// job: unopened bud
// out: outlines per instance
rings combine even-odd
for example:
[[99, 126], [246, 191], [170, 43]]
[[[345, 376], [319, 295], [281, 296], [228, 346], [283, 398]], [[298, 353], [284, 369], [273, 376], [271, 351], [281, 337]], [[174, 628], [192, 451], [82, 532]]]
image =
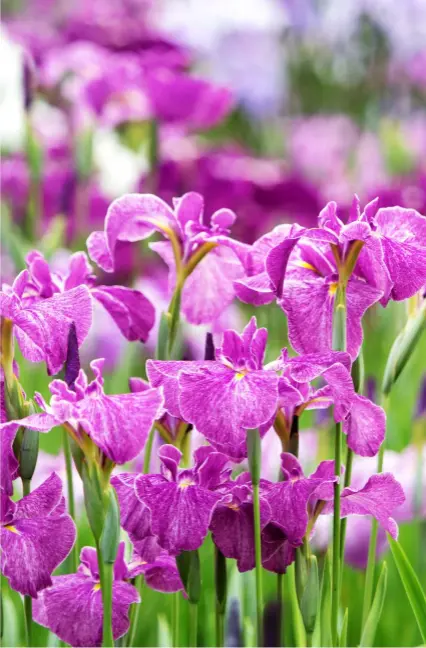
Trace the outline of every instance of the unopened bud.
[[114, 563], [115, 561], [119, 544], [120, 532], [120, 515], [119, 506], [115, 490], [113, 488], [109, 488], [104, 498], [106, 510], [103, 528], [100, 540], [100, 544], [103, 561], [106, 563]]
[[[29, 481], [32, 479], [37, 463], [39, 448], [39, 433], [38, 431], [25, 428], [21, 437], [19, 461], [19, 472], [22, 479]], [[35, 413], [35, 409], [33, 403], [31, 402], [25, 406], [25, 416]]]
[[32, 104], [37, 86], [37, 78], [36, 67], [33, 58], [26, 49], [23, 53], [23, 58], [22, 81], [23, 87], [24, 107], [27, 113]]
[[176, 557], [176, 561], [180, 576], [190, 603], [195, 604], [199, 602], [201, 593], [201, 575], [199, 555], [198, 550], [193, 551], [184, 551]]
[[359, 353], [352, 366], [351, 372], [351, 376], [354, 384], [354, 388], [357, 393], [362, 394], [364, 387], [364, 361], [363, 359], [362, 348]]
[[300, 603], [300, 607], [306, 631], [309, 635], [313, 633], [317, 617], [319, 602], [319, 583], [317, 559], [313, 554], [309, 559], [307, 565], [308, 569], [306, 585]]
[[385, 369], [382, 387], [382, 392], [385, 396], [389, 394], [392, 387], [396, 382], [414, 351], [423, 332], [426, 326], [426, 299], [423, 299], [419, 309], [415, 315], [409, 317], [405, 327], [397, 337], [391, 349]]

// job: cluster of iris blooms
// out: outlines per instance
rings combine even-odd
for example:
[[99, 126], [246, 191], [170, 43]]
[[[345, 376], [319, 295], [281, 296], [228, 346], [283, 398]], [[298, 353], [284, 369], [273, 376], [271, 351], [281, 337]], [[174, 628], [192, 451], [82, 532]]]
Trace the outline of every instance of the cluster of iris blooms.
[[[424, 324], [426, 268], [426, 221], [418, 212], [402, 208], [379, 208], [375, 200], [362, 209], [356, 196], [347, 224], [342, 222], [332, 201], [320, 212], [317, 228], [281, 224], [249, 246], [229, 236], [236, 215], [226, 207], [214, 213], [208, 225], [204, 224], [202, 196], [191, 192], [174, 200], [173, 208], [153, 194], [128, 194], [110, 204], [102, 231], [93, 232], [86, 243], [91, 260], [106, 272], [114, 272], [116, 247], [121, 241], [136, 242], [160, 233], [162, 239], [150, 244], [168, 265], [171, 299], [158, 328], [157, 359], [146, 361], [146, 379], [131, 377], [129, 394], [105, 394], [102, 358], [91, 361], [92, 381], [80, 367], [79, 348], [90, 330], [93, 304], [100, 301], [127, 339], [145, 341], [153, 326], [155, 307], [141, 292], [127, 287], [100, 284], [85, 253], [72, 254], [67, 270], [55, 273], [41, 253], [33, 250], [27, 257], [27, 266], [2, 293], [2, 384], [4, 409], [2, 425], [2, 570], [12, 587], [25, 596], [29, 630], [32, 617], [71, 645], [113, 645], [113, 641], [132, 631], [138, 614], [131, 614], [133, 627], [129, 630], [129, 607], [141, 605], [137, 585], [143, 577], [148, 585], [162, 592], [184, 592], [193, 611], [192, 631], [196, 633], [196, 611], [201, 589], [198, 551], [210, 530], [217, 554], [218, 614], [218, 645], [223, 643], [226, 560], [235, 558], [239, 571], [256, 570], [258, 645], [262, 645], [262, 569], [281, 575], [298, 565], [296, 600], [305, 633], [311, 642], [314, 632], [329, 633], [335, 646], [342, 639], [339, 618], [341, 575], [347, 515], [372, 515], [371, 560], [367, 568], [365, 627], [370, 629], [374, 579], [374, 561], [378, 524], [395, 540], [399, 531], [393, 513], [405, 500], [404, 491], [393, 475], [382, 471], [386, 421], [385, 410], [361, 394], [359, 377], [363, 314], [376, 302], [385, 307], [392, 300], [415, 300], [410, 317], [391, 352], [382, 387], [387, 395], [412, 352]], [[242, 332], [226, 330], [218, 349], [208, 335], [204, 362], [179, 360], [177, 340], [182, 316], [194, 324], [211, 324], [235, 297], [257, 306], [273, 302], [286, 313], [291, 349], [283, 348], [278, 358], [264, 365], [268, 333], [253, 317]], [[96, 548], [83, 547], [78, 568], [75, 553], [75, 525], [63, 499], [61, 479], [54, 473], [31, 493], [31, 479], [36, 468], [38, 435], [58, 426], [64, 428], [64, 452], [75, 464], [83, 484], [85, 507]], [[298, 459], [299, 421], [306, 409], [333, 408], [335, 453], [306, 477]], [[319, 595], [318, 566], [309, 544], [319, 516], [333, 515], [330, 618], [328, 626], [317, 629]], [[28, 362], [45, 362], [51, 379], [49, 404], [37, 392], [32, 398], [23, 392], [14, 355], [15, 342]], [[277, 482], [260, 478], [262, 437], [273, 427], [283, 448]], [[377, 470], [360, 488], [350, 485], [353, 456], [378, 457]], [[112, 471], [144, 453], [143, 473]], [[73, 551], [74, 572], [55, 577], [52, 572]], [[153, 441], [160, 436], [160, 472], [150, 471]], [[132, 547], [130, 562], [126, 562], [120, 528], [126, 531]], [[22, 479], [24, 496], [16, 502], [12, 497], [16, 479]], [[191, 454], [189, 440], [196, 429], [203, 441]], [[53, 377], [65, 366], [65, 380]]]

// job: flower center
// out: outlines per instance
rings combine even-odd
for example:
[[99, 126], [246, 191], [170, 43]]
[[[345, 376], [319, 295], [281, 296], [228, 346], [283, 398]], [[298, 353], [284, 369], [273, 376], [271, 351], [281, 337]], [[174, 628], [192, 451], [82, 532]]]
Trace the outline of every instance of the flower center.
[[180, 483], [179, 481], [178, 487], [183, 490], [192, 485], [194, 485], [195, 482], [189, 478], [185, 478], [187, 479], [183, 479]]

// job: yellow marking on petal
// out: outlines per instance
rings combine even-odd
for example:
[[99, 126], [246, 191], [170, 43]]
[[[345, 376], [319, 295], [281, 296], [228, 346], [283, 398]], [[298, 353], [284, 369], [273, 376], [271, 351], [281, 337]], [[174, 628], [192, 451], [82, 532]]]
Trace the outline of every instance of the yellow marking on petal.
[[334, 296], [337, 291], [338, 285], [338, 283], [336, 282], [332, 282], [329, 287], [329, 291], [328, 291], [330, 296]]
[[302, 260], [297, 262], [297, 265], [300, 267], [311, 270], [315, 272], [317, 272], [316, 268], [311, 264]]
[[237, 372], [235, 375], [235, 379], [239, 381], [240, 380], [247, 374], [241, 372]]
[[192, 479], [186, 478], [188, 479], [183, 479], [180, 483], [179, 481], [178, 487], [183, 490], [192, 485], [194, 485], [194, 481], [190, 480]]
[[239, 505], [235, 503], [228, 503], [227, 506], [229, 508], [236, 511], [239, 510]]
[[98, 583], [94, 585], [93, 590], [95, 592], [99, 591], [101, 589], [101, 585], [102, 584]]
[[5, 527], [4, 528], [13, 533], [18, 535], [22, 535], [20, 533], [14, 526], [10, 525], [5, 525]]

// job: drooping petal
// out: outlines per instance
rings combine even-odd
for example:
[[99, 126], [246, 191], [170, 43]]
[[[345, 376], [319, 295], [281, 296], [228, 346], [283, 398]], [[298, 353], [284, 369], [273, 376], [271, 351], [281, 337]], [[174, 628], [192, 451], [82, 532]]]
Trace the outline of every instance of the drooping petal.
[[137, 496], [135, 489], [136, 474], [125, 473], [112, 477], [111, 482], [117, 493], [120, 510], [120, 521], [122, 526], [131, 536], [133, 541], [137, 540], [141, 540], [151, 535], [150, 514], [148, 507], [143, 504]]
[[93, 440], [112, 461], [119, 464], [125, 463], [136, 457], [142, 450], [154, 421], [161, 416], [163, 404], [163, 397], [160, 389], [151, 389], [143, 392], [117, 395], [106, 395], [102, 393], [94, 393], [77, 402], [74, 411], [74, 417], [78, 419], [86, 431]]
[[[53, 631], [62, 640], [74, 646], [102, 646], [102, 627], [103, 617], [102, 594], [99, 584], [87, 577], [77, 574], [54, 577], [52, 586], [42, 592], [34, 606], [34, 617], [37, 622]], [[128, 631], [129, 625], [128, 611], [131, 604], [140, 601], [139, 595], [134, 585], [116, 580], [113, 584], [112, 597], [112, 627], [114, 639], [118, 639]]]
[[426, 218], [414, 210], [397, 207], [379, 209], [375, 217], [378, 232], [381, 237], [385, 260], [393, 285], [391, 293], [392, 298], [396, 300], [403, 300], [413, 295], [425, 285], [426, 281]]
[[[244, 572], [253, 569], [255, 564], [254, 536], [253, 507], [252, 502], [232, 503], [218, 505], [213, 515], [210, 526], [214, 543], [227, 558], [233, 558], [237, 560], [237, 565], [240, 572]], [[260, 526], [263, 531], [271, 518], [271, 510], [265, 499], [260, 498]]]
[[68, 336], [71, 323], [74, 322], [79, 346], [83, 343], [90, 329], [92, 317], [92, 305], [90, 295], [86, 286], [80, 286], [67, 292], [54, 295], [50, 298], [33, 303], [21, 309], [13, 318], [15, 333], [21, 350], [25, 358], [32, 362], [39, 362], [46, 361], [49, 374], [58, 373], [66, 359], [68, 346]]
[[139, 340], [145, 343], [148, 338], [149, 333], [153, 326], [155, 321], [155, 309], [151, 302], [139, 291], [120, 286], [101, 286], [96, 288], [92, 289], [91, 293], [105, 308], [114, 320], [125, 337], [130, 341]]
[[364, 314], [372, 305], [380, 300], [382, 296], [381, 290], [369, 285], [364, 281], [354, 276], [348, 281], [347, 292], [347, 351], [353, 360], [357, 357], [363, 338], [363, 334], [361, 321]]
[[244, 276], [244, 269], [236, 254], [230, 249], [221, 245], [212, 250], [205, 256], [186, 280], [182, 294], [182, 311], [191, 324], [209, 324], [218, 318], [221, 314], [233, 301], [235, 296], [234, 281]]
[[366, 398], [358, 394], [354, 394], [349, 414], [343, 424], [343, 429], [347, 436], [348, 446], [356, 453], [362, 456], [372, 456], [376, 455], [385, 438], [386, 420], [386, 416], [383, 409]]
[[29, 495], [21, 499], [17, 504], [10, 524], [1, 527], [1, 542], [2, 550], [1, 561], [3, 574], [9, 579], [11, 587], [21, 593], [36, 597], [38, 591], [50, 585], [52, 572], [67, 557], [75, 541], [76, 529], [71, 517], [61, 512], [61, 483], [57, 475], [53, 475]]
[[179, 376], [180, 397], [179, 395], [180, 410], [184, 419], [191, 423], [220, 451], [236, 459], [240, 459], [246, 456], [246, 430], [254, 428], [270, 420], [278, 405], [278, 377], [275, 372], [263, 370], [240, 374], [224, 366], [212, 364], [211, 367], [201, 369], [195, 373], [182, 372]]
[[[392, 474], [388, 473], [382, 473], [371, 476], [363, 488], [359, 489], [345, 488], [341, 494], [341, 517], [345, 517], [352, 514], [359, 515], [371, 515], [376, 518], [381, 526], [396, 539], [398, 534], [398, 528], [396, 523], [392, 516], [396, 508], [405, 502], [405, 496], [402, 487]], [[330, 513], [333, 509], [333, 505], [330, 501], [324, 509], [324, 513]]]
[[332, 346], [332, 325], [334, 301], [334, 293], [332, 287], [325, 279], [319, 277], [312, 280], [303, 280], [287, 279], [284, 284], [283, 297], [279, 304], [288, 317], [289, 337], [292, 347], [299, 353], [316, 353], [329, 351]]
[[188, 479], [177, 484], [169, 482], [160, 476], [139, 476], [136, 482], [136, 491], [138, 496], [149, 508], [151, 512], [151, 524], [153, 533], [158, 537], [159, 544], [171, 554], [176, 555], [184, 551], [191, 551], [200, 547], [207, 533], [213, 510], [221, 496], [196, 485]]
[[272, 302], [276, 299], [276, 295], [271, 283], [269, 276], [265, 271], [256, 275], [244, 277], [233, 282], [236, 296], [243, 302], [252, 304], [255, 306], [260, 306], [268, 304]]

